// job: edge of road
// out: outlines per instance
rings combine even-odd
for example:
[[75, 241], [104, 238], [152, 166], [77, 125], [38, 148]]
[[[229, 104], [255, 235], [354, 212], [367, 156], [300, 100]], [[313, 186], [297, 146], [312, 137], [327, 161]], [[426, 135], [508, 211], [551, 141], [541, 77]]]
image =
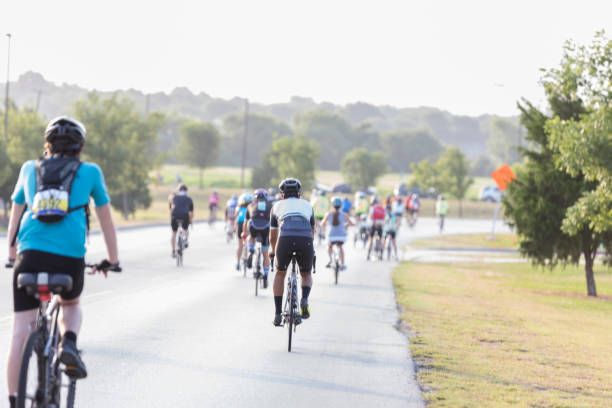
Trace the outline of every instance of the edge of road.
[[[141, 223], [130, 225], [115, 226], [116, 231], [126, 231], [142, 229], [147, 228], [165, 226], [169, 226], [169, 220], [167, 221], [156, 221]], [[90, 230], [89, 235], [97, 235], [101, 233], [101, 231], [98, 227]], [[208, 220], [204, 219], [193, 220], [193, 224], [199, 224], [208, 223]], [[5, 232], [0, 233], [0, 238], [7, 238], [7, 233]], [[222, 219], [217, 219], [216, 222], [222, 222]]]

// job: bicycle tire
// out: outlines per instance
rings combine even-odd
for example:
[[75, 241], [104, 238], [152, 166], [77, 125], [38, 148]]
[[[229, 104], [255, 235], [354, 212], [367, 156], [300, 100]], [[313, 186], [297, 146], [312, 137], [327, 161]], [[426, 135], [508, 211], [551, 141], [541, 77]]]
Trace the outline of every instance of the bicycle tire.
[[66, 407], [69, 408], [73, 408], [74, 406], [75, 399], [76, 393], [76, 380], [72, 379], [71, 379], [69, 384], [68, 387], [67, 400]]
[[291, 285], [290, 290], [288, 295], [289, 297], [289, 311], [288, 338], [288, 352], [291, 352], [292, 346], [292, 341], [293, 327], [295, 318], [294, 313], [294, 308], [293, 303], [294, 301], [293, 296], [294, 290], [293, 292], [293, 288]]
[[336, 259], [335, 270], [335, 283], [337, 286], [338, 282], [338, 279], [340, 267], [339, 263]]
[[30, 360], [35, 353], [37, 361], [35, 366], [37, 371], [36, 374], [38, 378], [36, 394], [36, 404], [28, 404], [28, 408], [32, 408], [43, 407], [45, 396], [40, 390], [45, 390], [46, 372], [45, 374], [46, 361], [45, 357], [41, 357], [35, 348], [40, 345], [40, 332], [35, 330], [29, 337], [23, 349], [23, 353], [19, 377], [17, 400], [17, 408], [26, 408], [26, 397], [30, 364]]
[[260, 277], [257, 277], [253, 280], [255, 280], [255, 295], [257, 298], [258, 294], [259, 278]]
[[182, 235], [182, 232], [179, 232], [178, 240], [177, 245], [177, 266], [182, 266], [183, 262], [182, 260], [183, 254], [183, 249], [184, 243]]

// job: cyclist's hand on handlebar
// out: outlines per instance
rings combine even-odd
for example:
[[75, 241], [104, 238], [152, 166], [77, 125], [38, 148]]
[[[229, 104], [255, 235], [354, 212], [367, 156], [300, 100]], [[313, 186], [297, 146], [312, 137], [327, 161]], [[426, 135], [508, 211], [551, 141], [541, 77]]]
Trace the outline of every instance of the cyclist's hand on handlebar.
[[7, 269], [13, 268], [15, 261], [15, 259], [12, 259], [10, 257], [5, 265], [5, 268], [9, 268]]
[[275, 252], [272, 250], [271, 249], [268, 253], [268, 257], [269, 256], [271, 260], [273, 260], [275, 256]]
[[99, 272], [103, 273], [105, 277], [107, 277], [107, 273], [108, 271], [117, 272], [121, 272], [122, 268], [119, 265], [119, 261], [115, 264], [111, 264], [107, 259], [104, 259], [104, 260], [97, 264], [93, 266], [91, 274], [93, 274], [97, 272]]

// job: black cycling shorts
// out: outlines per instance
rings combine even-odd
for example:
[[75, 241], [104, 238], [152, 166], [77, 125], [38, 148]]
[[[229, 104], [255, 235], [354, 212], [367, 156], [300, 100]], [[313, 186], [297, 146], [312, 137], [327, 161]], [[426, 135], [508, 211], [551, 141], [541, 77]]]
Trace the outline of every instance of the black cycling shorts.
[[21, 289], [17, 289], [17, 278], [18, 274], [24, 272], [29, 273], [42, 272], [46, 272], [50, 274], [66, 274], [72, 277], [73, 283], [72, 290], [62, 294], [62, 298], [66, 300], [71, 300], [79, 297], [82, 292], [84, 284], [84, 271], [85, 265], [84, 258], [75, 258], [34, 250], [27, 250], [20, 253], [17, 258], [14, 266], [13, 287], [13, 295], [14, 311], [17, 312], [39, 308], [40, 301], [34, 297], [27, 295], [25, 288]]
[[373, 237], [376, 235], [378, 235], [381, 239], [383, 235], [383, 229], [382, 225], [373, 225], [370, 229], [370, 236]]
[[180, 216], [172, 216], [171, 223], [171, 227], [173, 232], [176, 232], [178, 229], [178, 220], [182, 220], [183, 229], [185, 229], [185, 230], [189, 227], [190, 223], [189, 219], [189, 215], [184, 215]]
[[251, 223], [249, 230], [250, 236], [256, 240], [256, 241], [260, 241], [262, 246], [265, 250], [269, 245], [269, 228], [268, 228], [261, 230], [255, 229]]
[[390, 236], [392, 240], [393, 239], [396, 239], [396, 231], [392, 230], [389, 230], [385, 232], [385, 236]]
[[242, 239], [243, 228], [244, 222], [238, 222], [237, 225], [237, 237], [240, 239]]
[[276, 257], [275, 263], [278, 271], [287, 271], [290, 265], [292, 254], [294, 251], [296, 254], [296, 259], [300, 272], [310, 272], [312, 268], [314, 255], [313, 240], [311, 237], [301, 237], [281, 236], [278, 240], [275, 253]]

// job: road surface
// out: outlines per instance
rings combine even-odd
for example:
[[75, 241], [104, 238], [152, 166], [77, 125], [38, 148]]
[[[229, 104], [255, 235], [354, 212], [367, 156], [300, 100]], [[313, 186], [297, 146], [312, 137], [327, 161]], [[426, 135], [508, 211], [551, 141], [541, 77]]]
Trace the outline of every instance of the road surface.
[[[270, 288], [255, 298], [253, 280], [233, 270], [235, 246], [225, 243], [221, 224], [214, 229], [199, 223], [193, 231], [183, 267], [178, 269], [170, 257], [168, 227], [152, 227], [119, 232], [120, 255], [125, 273], [87, 277], [83, 296], [84, 322], [79, 340], [91, 376], [77, 384], [77, 406], [90, 408], [105, 407], [273, 407], [282, 404], [293, 407], [424, 407], [417, 383], [406, 337], [396, 329], [398, 315], [391, 279], [395, 262], [365, 262], [365, 253], [349, 246], [347, 252], [348, 271], [341, 273], [339, 285], [333, 285], [332, 271], [323, 267], [326, 256], [323, 248], [319, 248], [319, 266], [310, 300], [312, 317], [299, 326], [294, 338], [293, 352], [287, 353], [287, 330], [272, 326], [274, 307]], [[2, 385], [1, 399], [6, 401], [4, 366], [9, 339], [12, 305], [11, 272], [3, 269], [4, 277], [0, 282], [0, 378]], [[414, 230], [403, 229], [399, 234], [401, 242], [437, 234], [435, 219], [421, 219]], [[485, 232], [490, 230], [490, 221], [447, 220], [447, 232]], [[104, 258], [102, 237], [92, 233], [87, 260], [93, 262]], [[6, 238], [0, 238], [0, 248], [6, 248]]]

